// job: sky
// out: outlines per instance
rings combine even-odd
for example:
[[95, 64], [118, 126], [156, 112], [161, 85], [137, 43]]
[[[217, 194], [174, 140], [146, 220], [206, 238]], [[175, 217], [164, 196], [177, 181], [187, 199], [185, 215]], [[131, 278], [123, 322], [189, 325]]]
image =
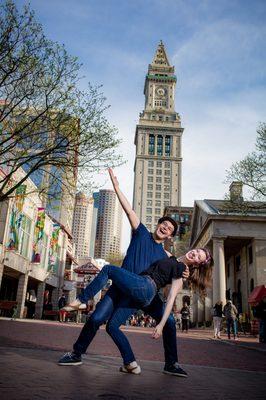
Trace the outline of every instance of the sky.
[[[107, 114], [109, 121], [117, 127], [122, 141], [119, 151], [128, 162], [115, 170], [123, 193], [132, 201], [134, 175], [133, 170], [135, 155], [134, 136], [139, 114], [144, 108], [143, 88], [146, 74], [160, 40], [164, 43], [170, 62], [174, 66], [177, 77], [176, 98], [176, 111], [181, 115], [181, 123], [184, 128], [182, 147], [183, 162], [182, 171], [182, 206], [193, 206], [194, 199], [223, 199], [229, 185], [224, 183], [227, 169], [254, 149], [257, 128], [260, 122], [266, 122], [266, 4], [265, 0], [185, 0], [32, 0], [30, 4], [47, 37], [64, 45], [70, 54], [77, 56], [82, 65], [83, 84], [90, 82], [95, 85], [103, 85], [102, 89], [110, 108]], [[126, 251], [130, 234], [128, 222], [124, 218], [123, 226], [122, 251]], [[101, 177], [104, 187], [112, 188], [105, 173]], [[15, 0], [19, 8], [27, 2], [23, 0]]]

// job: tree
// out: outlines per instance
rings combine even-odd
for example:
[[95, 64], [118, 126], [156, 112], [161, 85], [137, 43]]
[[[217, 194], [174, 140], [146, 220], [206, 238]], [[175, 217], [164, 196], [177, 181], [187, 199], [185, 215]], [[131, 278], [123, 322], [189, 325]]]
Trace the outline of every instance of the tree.
[[249, 188], [251, 196], [251, 200], [265, 200], [266, 192], [266, 182], [265, 178], [266, 174], [266, 123], [261, 123], [257, 129], [256, 150], [247, 155], [244, 159], [238, 162], [234, 163], [228, 171], [227, 170], [226, 182], [238, 181]]
[[[13, 195], [29, 177], [38, 182], [38, 190], [43, 194], [55, 197], [62, 192], [62, 185], [73, 191], [77, 183], [80, 190], [87, 191], [91, 174], [100, 169], [121, 163], [121, 157], [115, 153], [119, 142], [116, 129], [110, 125], [105, 116], [105, 112], [108, 106], [99, 86], [88, 85], [88, 90], [80, 90], [80, 65], [75, 57], [70, 56], [63, 46], [46, 38], [40, 24], [36, 22], [34, 12], [26, 5], [20, 14], [12, 0], [7, 0], [0, 8], [0, 178], [0, 202]], [[21, 167], [25, 171], [24, 175], [14, 179]]]

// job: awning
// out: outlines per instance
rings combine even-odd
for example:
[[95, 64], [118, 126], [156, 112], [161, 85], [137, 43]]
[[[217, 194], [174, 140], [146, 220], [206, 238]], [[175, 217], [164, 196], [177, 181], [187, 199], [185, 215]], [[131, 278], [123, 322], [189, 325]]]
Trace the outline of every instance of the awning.
[[266, 286], [264, 285], [259, 285], [261, 286], [256, 286], [252, 292], [251, 293], [248, 299], [248, 303], [252, 305], [256, 305], [255, 304], [260, 302], [265, 296], [266, 298]]

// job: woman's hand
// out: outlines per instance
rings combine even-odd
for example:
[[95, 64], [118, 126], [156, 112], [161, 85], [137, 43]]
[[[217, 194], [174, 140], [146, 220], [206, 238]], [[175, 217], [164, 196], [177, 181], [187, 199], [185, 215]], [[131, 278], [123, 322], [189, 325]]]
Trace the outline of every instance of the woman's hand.
[[186, 267], [182, 274], [182, 278], [183, 280], [187, 280], [189, 277], [189, 269], [187, 265]]
[[154, 339], [158, 339], [162, 334], [163, 327], [159, 324], [155, 327], [155, 328], [153, 332], [152, 336]]
[[108, 170], [110, 178], [112, 182], [114, 189], [119, 187], [119, 183], [117, 178], [114, 174], [112, 169], [110, 167]]

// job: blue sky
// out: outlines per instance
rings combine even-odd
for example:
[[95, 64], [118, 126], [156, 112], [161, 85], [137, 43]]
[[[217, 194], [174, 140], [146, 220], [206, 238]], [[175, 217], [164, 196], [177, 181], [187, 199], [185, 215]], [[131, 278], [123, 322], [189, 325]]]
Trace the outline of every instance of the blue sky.
[[[259, 1], [209, 0], [203, 1], [155, 0], [32, 0], [31, 4], [48, 37], [65, 45], [69, 53], [77, 56], [83, 65], [82, 72], [85, 77], [82, 83], [102, 84], [104, 93], [111, 107], [108, 113], [109, 120], [118, 127], [123, 143], [119, 149], [129, 162], [116, 170], [122, 189], [131, 201], [133, 185], [133, 169], [135, 150], [133, 143], [136, 123], [144, 105], [143, 85], [148, 65], [152, 60], [158, 43], [162, 38], [171, 63], [175, 65], [177, 78], [176, 103], [176, 110], [181, 116], [182, 125], [185, 129], [183, 136], [183, 164], [182, 205], [192, 206], [195, 199], [212, 198], [223, 198], [228, 185], [224, 184], [225, 170], [229, 168], [232, 162], [239, 160], [254, 148], [257, 127], [259, 122], [266, 121], [266, 4], [264, 0]], [[129, 235], [128, 225], [124, 220], [124, 231], [123, 250], [127, 246]], [[26, 1], [17, 0], [16, 4], [20, 6]]]

